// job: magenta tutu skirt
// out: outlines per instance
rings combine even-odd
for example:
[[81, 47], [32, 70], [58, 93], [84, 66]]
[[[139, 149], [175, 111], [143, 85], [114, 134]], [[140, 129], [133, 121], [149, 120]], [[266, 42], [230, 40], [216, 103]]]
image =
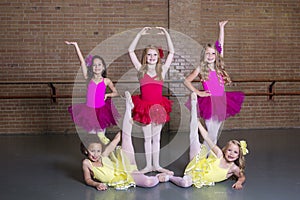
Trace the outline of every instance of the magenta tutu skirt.
[[158, 103], [149, 102], [147, 101], [143, 101], [140, 96], [141, 95], [135, 95], [131, 97], [134, 104], [133, 113], [133, 120], [134, 120], [143, 124], [148, 124], [153, 123], [158, 124], [162, 124], [167, 122], [170, 121], [170, 112], [172, 111], [172, 107], [173, 101], [170, 100], [165, 97], [162, 97], [162, 100]]
[[[209, 119], [213, 118], [222, 121], [239, 113], [245, 96], [243, 92], [225, 92], [226, 95], [222, 96], [218, 96], [200, 97], [198, 95], [198, 102], [197, 113], [198, 117], [200, 117], [204, 119]], [[189, 99], [185, 105], [190, 111], [191, 107], [190, 97]]]
[[89, 132], [93, 130], [100, 131], [98, 130], [103, 130], [108, 127], [116, 125], [118, 120], [120, 116], [118, 112], [111, 99], [108, 99], [105, 101], [105, 105], [99, 108], [95, 108], [89, 107], [84, 103], [76, 104], [69, 106], [68, 110], [71, 115], [72, 119], [76, 125], [84, 129]]

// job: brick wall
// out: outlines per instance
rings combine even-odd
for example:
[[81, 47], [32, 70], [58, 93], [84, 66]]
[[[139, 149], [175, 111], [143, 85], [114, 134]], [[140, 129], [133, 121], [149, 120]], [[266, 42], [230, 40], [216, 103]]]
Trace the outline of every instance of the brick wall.
[[[78, 0], [54, 1], [28, 0], [22, 1], [13, 0], [0, 2], [1, 33], [0, 42], [0, 78], [1, 82], [0, 115], [0, 134], [33, 133], [74, 133], [76, 130], [66, 109], [72, 102], [71, 98], [58, 98], [55, 104], [50, 99], [34, 98], [30, 99], [20, 98], [3, 98], [9, 96], [30, 96], [50, 95], [51, 89], [46, 82], [74, 81], [81, 87], [85, 86], [80, 83], [82, 79], [78, 59], [73, 48], [64, 44], [64, 40], [77, 41], [84, 55], [94, 51], [104, 56], [109, 65], [108, 76], [114, 80], [136, 80], [136, 75], [126, 51], [131, 40], [139, 29], [145, 26], [170, 28], [176, 51], [176, 55], [168, 76], [172, 80], [179, 80], [191, 72], [194, 66], [195, 53], [189, 53], [189, 48], [217, 39], [218, 31], [217, 21], [229, 19], [225, 29], [225, 59], [228, 71], [233, 79], [278, 78], [299, 78], [299, 27], [300, 16], [298, 1], [246, 1], [160, 0], [113, 0], [107, 1], [99, 0], [82, 1]], [[299, 127], [300, 109], [299, 96], [275, 96], [272, 101], [265, 96], [247, 96], [241, 113], [237, 116], [226, 121], [225, 128], [230, 129], [248, 128], [289, 127]], [[187, 117], [182, 117], [186, 111], [182, 105], [186, 100], [185, 96], [170, 97], [175, 103], [171, 122], [164, 127], [174, 131], [186, 124]], [[270, 83], [236, 83], [227, 90], [241, 90], [245, 92], [266, 92]], [[73, 91], [74, 84], [54, 84], [58, 95], [71, 95], [74, 91], [84, 95], [84, 89]], [[288, 84], [280, 82], [275, 84], [275, 91], [299, 91], [299, 82]], [[190, 92], [180, 83], [168, 83], [164, 85], [169, 88], [172, 93], [188, 94]], [[126, 90], [138, 92], [138, 86], [134, 84], [123, 84], [119, 83], [115, 85], [121, 93]], [[124, 101], [120, 98], [115, 98], [116, 104], [122, 115]], [[12, 84], [12, 82], [45, 82], [41, 84]], [[154, 38], [145, 38], [138, 47], [142, 46]], [[165, 41], [159, 39], [155, 40], [156, 44], [166, 46]], [[115, 131], [116, 127], [108, 131]]]

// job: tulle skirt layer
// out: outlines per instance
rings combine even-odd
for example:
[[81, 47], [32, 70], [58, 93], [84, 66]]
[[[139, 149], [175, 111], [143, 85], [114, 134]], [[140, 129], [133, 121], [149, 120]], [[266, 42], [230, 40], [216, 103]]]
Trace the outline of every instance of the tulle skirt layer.
[[156, 103], [145, 101], [141, 99], [140, 95], [135, 95], [131, 97], [134, 104], [133, 113], [133, 118], [134, 120], [143, 124], [148, 124], [153, 123], [158, 124], [162, 124], [167, 122], [170, 121], [170, 112], [172, 111], [172, 107], [173, 101], [170, 100], [165, 97], [162, 97], [162, 99], [160, 102]]
[[108, 127], [116, 125], [118, 120], [120, 116], [118, 112], [111, 99], [107, 99], [105, 102], [105, 105], [99, 108], [93, 108], [89, 107], [84, 103], [75, 104], [69, 107], [68, 110], [71, 115], [72, 119], [76, 125], [84, 129], [89, 132], [95, 130], [95, 131], [102, 130], [103, 130]]
[[[219, 96], [199, 97], [198, 95], [198, 104], [197, 111], [198, 117], [200, 117], [204, 119], [209, 119], [213, 118], [219, 120], [219, 121], [223, 121], [228, 118], [233, 116], [240, 112], [242, 105], [245, 96], [243, 92], [239, 92], [233, 91], [235, 92], [225, 92], [225, 96]], [[185, 104], [188, 109], [192, 109], [191, 108], [190, 98]]]

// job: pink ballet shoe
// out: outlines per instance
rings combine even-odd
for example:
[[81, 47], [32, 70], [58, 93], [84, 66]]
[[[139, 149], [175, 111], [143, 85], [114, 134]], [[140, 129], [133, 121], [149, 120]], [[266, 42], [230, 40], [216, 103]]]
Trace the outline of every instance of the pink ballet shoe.
[[103, 132], [101, 132], [97, 133], [97, 134], [101, 142], [105, 145], [107, 145], [110, 141], [105, 135]]
[[165, 173], [160, 173], [155, 176], [158, 178], [159, 182], [168, 182], [170, 178], [170, 175], [169, 175]]
[[134, 107], [134, 105], [132, 101], [131, 94], [127, 91], [125, 91], [126, 104], [127, 102], [131, 109], [135, 108]]
[[152, 167], [146, 167], [138, 172], [145, 174], [153, 171]]
[[174, 172], [164, 168], [160, 167], [156, 168], [155, 167], [155, 171], [162, 173], [166, 173], [165, 174], [173, 176], [174, 174]]

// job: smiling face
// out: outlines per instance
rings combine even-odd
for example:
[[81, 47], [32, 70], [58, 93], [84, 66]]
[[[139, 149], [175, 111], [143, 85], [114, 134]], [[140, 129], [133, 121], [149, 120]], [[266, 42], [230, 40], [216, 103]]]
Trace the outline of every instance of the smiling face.
[[92, 64], [93, 69], [93, 73], [97, 74], [101, 74], [105, 68], [103, 63], [101, 59], [97, 58], [96, 57], [93, 61], [93, 66]]
[[216, 60], [216, 50], [214, 48], [208, 47], [207, 47], [205, 51], [204, 60], [206, 62], [209, 64], [213, 64]]
[[224, 152], [224, 156], [227, 161], [229, 162], [233, 162], [239, 158], [240, 150], [239, 146], [230, 142], [227, 146], [227, 148], [222, 152]]
[[91, 143], [88, 147], [87, 151], [88, 150], [87, 154], [88, 152], [88, 157], [92, 162], [96, 162], [99, 161], [100, 157], [101, 158], [102, 149], [102, 145], [99, 143]]
[[147, 64], [156, 64], [158, 61], [158, 55], [159, 55], [157, 51], [154, 49], [149, 49], [147, 53], [146, 58]]

